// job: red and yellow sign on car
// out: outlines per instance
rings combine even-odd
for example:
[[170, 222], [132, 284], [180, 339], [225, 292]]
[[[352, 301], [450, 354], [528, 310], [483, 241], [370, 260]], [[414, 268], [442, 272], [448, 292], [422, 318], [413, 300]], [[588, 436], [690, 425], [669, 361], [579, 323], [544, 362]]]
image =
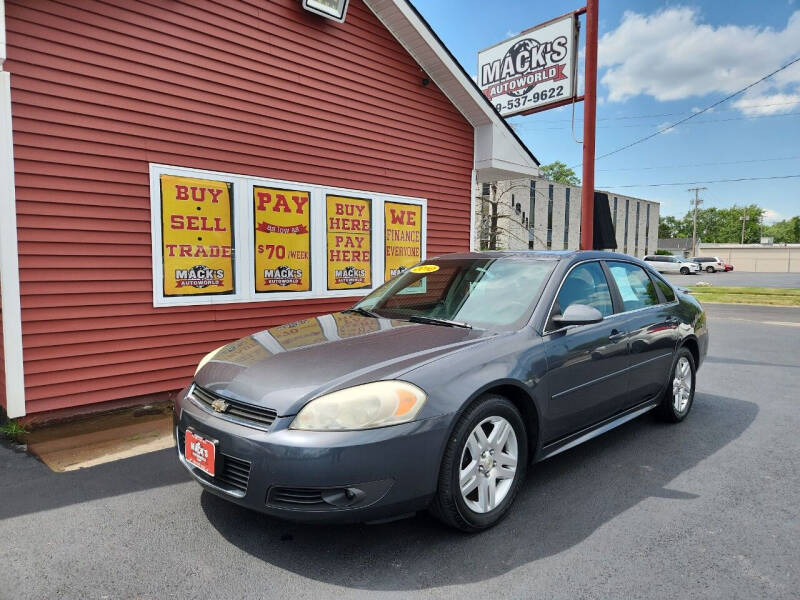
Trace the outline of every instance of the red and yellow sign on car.
[[168, 175], [160, 175], [162, 219], [163, 296], [230, 294], [234, 292], [233, 251], [232, 184], [227, 182]]
[[310, 227], [310, 196], [308, 191], [277, 189], [255, 186], [253, 192], [255, 223], [254, 241], [255, 249], [255, 292], [306, 291], [311, 290]]
[[327, 286], [329, 290], [371, 288], [371, 200], [329, 195], [326, 198], [327, 249]]
[[421, 205], [393, 202], [385, 202], [384, 207], [385, 257], [385, 270], [384, 279], [388, 280], [421, 260], [422, 252], [422, 209]]

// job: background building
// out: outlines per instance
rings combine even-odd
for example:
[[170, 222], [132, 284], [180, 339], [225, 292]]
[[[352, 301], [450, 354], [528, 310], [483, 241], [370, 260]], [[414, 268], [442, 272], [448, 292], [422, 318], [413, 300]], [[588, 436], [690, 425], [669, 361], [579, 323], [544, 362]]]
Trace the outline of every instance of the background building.
[[[497, 249], [578, 249], [580, 241], [581, 199], [581, 187], [566, 185], [538, 177], [479, 184], [476, 188], [475, 244], [477, 248], [489, 248], [491, 231], [492, 205], [497, 205]], [[657, 244], [660, 203], [623, 195], [608, 193], [612, 221], [616, 232], [617, 251], [639, 257], [655, 252]]]

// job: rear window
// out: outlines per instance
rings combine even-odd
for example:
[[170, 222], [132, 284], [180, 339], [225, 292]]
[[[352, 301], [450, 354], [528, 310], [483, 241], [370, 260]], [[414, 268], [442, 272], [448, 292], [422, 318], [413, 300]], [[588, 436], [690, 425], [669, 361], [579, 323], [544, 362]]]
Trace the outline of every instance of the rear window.
[[664, 297], [666, 302], [673, 302], [675, 299], [675, 295], [674, 291], [671, 286], [659, 277], [651, 273], [651, 277], [655, 282], [658, 287], [662, 293]]

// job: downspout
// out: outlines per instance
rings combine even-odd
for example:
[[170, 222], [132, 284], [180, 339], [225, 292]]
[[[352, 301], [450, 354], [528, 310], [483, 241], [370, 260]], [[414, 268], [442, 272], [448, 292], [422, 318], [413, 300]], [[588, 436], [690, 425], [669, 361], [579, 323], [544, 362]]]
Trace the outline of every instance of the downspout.
[[3, 67], [6, 57], [5, 2], [0, 0], [0, 299], [2, 310], [2, 337], [4, 364], [6, 411], [10, 419], [26, 415], [22, 340], [20, 288], [18, 256], [12, 124], [11, 117], [11, 96], [10, 73], [4, 71]]

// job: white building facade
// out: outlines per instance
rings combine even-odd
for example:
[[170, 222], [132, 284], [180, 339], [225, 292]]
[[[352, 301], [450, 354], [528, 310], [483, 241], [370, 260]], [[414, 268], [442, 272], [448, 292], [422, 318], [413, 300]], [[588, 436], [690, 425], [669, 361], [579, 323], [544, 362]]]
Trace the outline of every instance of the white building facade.
[[[580, 239], [581, 203], [581, 187], [566, 185], [541, 178], [528, 178], [477, 184], [475, 191], [475, 227], [473, 233], [476, 249], [489, 249], [491, 244], [493, 205], [496, 205], [497, 222], [495, 248], [499, 250], [519, 250], [524, 249], [547, 250], [579, 249]], [[638, 257], [655, 252], [658, 240], [659, 203], [629, 196], [607, 192], [612, 221], [616, 233], [617, 247], [616, 251]]]

